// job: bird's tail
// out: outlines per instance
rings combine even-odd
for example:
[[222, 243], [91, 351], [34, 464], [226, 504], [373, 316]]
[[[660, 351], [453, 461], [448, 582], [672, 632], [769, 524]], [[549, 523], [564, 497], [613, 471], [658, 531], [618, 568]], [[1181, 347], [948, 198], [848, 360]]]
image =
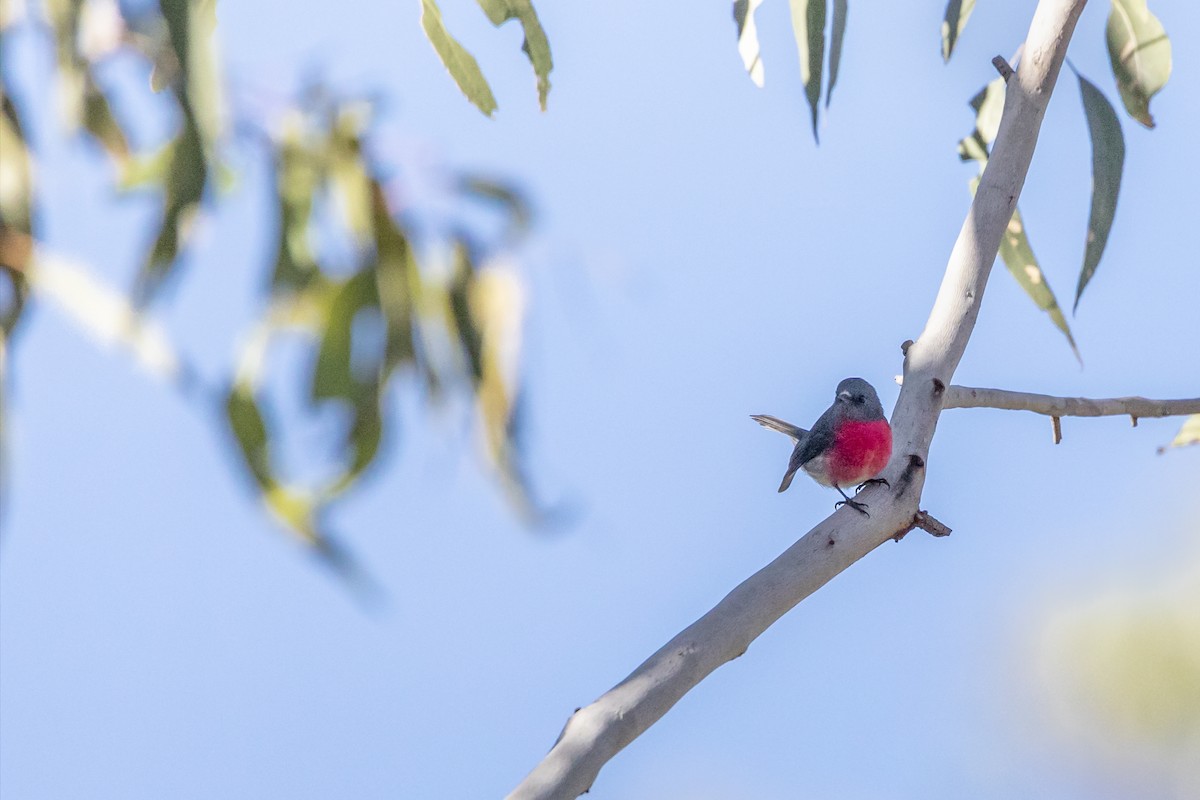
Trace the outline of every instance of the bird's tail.
[[[764, 427], [785, 434], [797, 442], [809, 432], [804, 429], [769, 415], [751, 415], [752, 419]], [[786, 486], [779, 490], [782, 491]]]

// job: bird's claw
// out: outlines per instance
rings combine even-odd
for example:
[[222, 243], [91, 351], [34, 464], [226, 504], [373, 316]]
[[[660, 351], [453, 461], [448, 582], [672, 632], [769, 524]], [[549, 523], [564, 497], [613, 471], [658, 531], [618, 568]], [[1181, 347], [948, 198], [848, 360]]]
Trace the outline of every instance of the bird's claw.
[[869, 518], [870, 514], [866, 510], [867, 504], [848, 499], [846, 499], [835, 503], [835, 510], [844, 505], [853, 508]]
[[885, 478], [874, 478], [863, 482], [857, 486], [856, 493], [861, 492], [864, 487], [875, 485], [883, 485], [890, 489], [890, 484]]

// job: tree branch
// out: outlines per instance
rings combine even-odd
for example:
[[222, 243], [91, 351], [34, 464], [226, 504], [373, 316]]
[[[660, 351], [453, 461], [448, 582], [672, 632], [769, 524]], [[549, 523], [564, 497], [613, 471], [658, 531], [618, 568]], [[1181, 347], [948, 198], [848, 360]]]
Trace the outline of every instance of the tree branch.
[[923, 487], [925, 462], [946, 389], [970, 338], [1001, 238], [1012, 216], [1028, 170], [1044, 114], [1084, 0], [1041, 0], [1034, 14], [1019, 69], [1009, 78], [1003, 115], [992, 153], [952, 253], [937, 297], [922, 336], [908, 348], [905, 358], [905, 381], [892, 418], [895, 455], [883, 474], [893, 488], [869, 487], [860, 496], [870, 504], [870, 518], [844, 507], [819, 524], [772, 562], [733, 590], [720, 603], [656, 652], [616, 687], [570, 717], [552, 749], [510, 795], [510, 800], [573, 798], [588, 790], [605, 763], [664, 715], [683, 695], [721, 665], [741, 655], [752, 641], [786, 612], [860, 558], [901, 531], [911, 530]]
[[1053, 417], [1069, 417], [1129, 416], [1135, 420], [1141, 418], [1156, 418], [1200, 413], [1200, 398], [1163, 400], [1132, 397], [1095, 399], [1072, 397], [1061, 397], [996, 389], [954, 386], [947, 389], [942, 409], [963, 408], [991, 408], [1005, 410], [1022, 410]]

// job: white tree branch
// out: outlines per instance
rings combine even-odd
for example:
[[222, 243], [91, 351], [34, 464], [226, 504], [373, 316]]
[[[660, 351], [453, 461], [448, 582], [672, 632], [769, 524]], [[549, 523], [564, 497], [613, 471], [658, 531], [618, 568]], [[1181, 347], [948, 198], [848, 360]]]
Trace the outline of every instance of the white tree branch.
[[844, 507], [819, 524], [772, 562], [733, 590], [720, 603], [656, 652], [617, 686], [571, 716], [551, 750], [509, 796], [511, 800], [574, 798], [589, 789], [603, 765], [661, 717], [688, 691], [721, 665], [741, 655], [752, 641], [786, 612], [860, 558], [897, 533], [910, 531], [917, 516], [927, 454], [947, 387], [969, 341], [999, 244], [1023, 187], [1044, 114], [1084, 0], [1040, 0], [1032, 20], [1019, 69], [1009, 78], [1003, 115], [993, 151], [955, 245], [925, 330], [905, 354], [905, 381], [893, 415], [894, 455], [884, 474], [892, 488], [868, 487], [861, 496], [870, 506], [870, 518]]
[[963, 408], [990, 408], [1006, 410], [1022, 410], [1053, 417], [1069, 417], [1129, 416], [1135, 419], [1179, 416], [1200, 413], [1200, 398], [1161, 400], [1138, 397], [1106, 398], [1100, 399], [1061, 397], [996, 389], [968, 387], [953, 385], [946, 391], [942, 409]]

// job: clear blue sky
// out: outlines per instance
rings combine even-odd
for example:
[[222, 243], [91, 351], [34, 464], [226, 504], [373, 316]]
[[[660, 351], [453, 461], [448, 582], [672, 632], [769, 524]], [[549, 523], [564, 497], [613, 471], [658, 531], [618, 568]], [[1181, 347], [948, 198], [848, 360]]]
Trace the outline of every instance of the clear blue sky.
[[[459, 95], [419, 30], [417, 3], [343, 3], [221, 2], [219, 34], [232, 83], [286, 90], [318, 72], [346, 91], [377, 91], [389, 98], [388, 141], [405, 159], [482, 169], [519, 179], [537, 201], [537, 235], [522, 254], [531, 286], [527, 358], [534, 474], [541, 491], [578, 509], [575, 525], [550, 536], [516, 523], [453, 413], [427, 414], [409, 397], [387, 464], [335, 514], [334, 524], [388, 593], [385, 607], [370, 614], [267, 521], [243, 485], [216, 427], [117, 353], [98, 349], [54, 309], [34, 309], [14, 359], [10, 493], [0, 556], [0, 794], [6, 800], [74, 798], [480, 798], [506, 794], [551, 746], [568, 714], [604, 691], [830, 511], [836, 495], [806, 481], [776, 495], [789, 445], [747, 419], [755, 412], [811, 423], [844, 376], [866, 376], [892, 407], [902, 341], [919, 335], [967, 204], [970, 167], [958, 164], [953, 145], [973, 124], [966, 100], [994, 75], [989, 59], [1020, 44], [1035, 2], [980, 3], [951, 66], [939, 59], [940, 2], [852, 4], [841, 77], [817, 147], [813, 146], [785, 2], [769, 2], [759, 13], [767, 87], [758, 91], [740, 69], [728, 4], [538, 3], [556, 60], [548, 113], [540, 114], [515, 25], [495, 32], [472, 2], [442, 3], [448, 26], [479, 57], [501, 105], [487, 121]], [[956, 530], [948, 540], [916, 534], [875, 551], [780, 621], [735, 662], [720, 669], [602, 771], [590, 798], [1127, 798], [1166, 792], [1159, 776], [1074, 746], [1053, 722], [1035, 664], [1036, 639], [1054, 610], [1114, 591], [1141, 592], [1197, 572], [1200, 448], [1157, 456], [1179, 421], [1067, 420], [1057, 448], [1045, 418], [1013, 412], [947, 411], [932, 449], [924, 506]], [[1072, 324], [1086, 369], [999, 266], [957, 382], [1069, 395], [1197, 396], [1200, 329], [1195, 238], [1200, 170], [1200, 14], [1191, 2], [1153, 3], [1175, 44], [1174, 75], [1153, 106], [1160, 128], [1149, 133], [1121, 113], [1128, 151], [1121, 206], [1105, 258]], [[208, 223], [164, 316], [173, 336], [215, 377], [228, 367], [272, 238], [260, 164], [244, 163], [237, 190]], [[101, 158], [57, 138], [47, 102], [49, 54], [27, 36], [9, 57], [26, 59], [41, 165], [47, 243], [123, 286], [141, 249], [148, 204], [109, 206]], [[1064, 305], [1072, 295], [1087, 223], [1090, 156], [1077, 86], [1063, 73], [1021, 203], [1035, 249]], [[1107, 5], [1097, 0], [1084, 13], [1070, 56], [1115, 101], [1102, 35]]]

